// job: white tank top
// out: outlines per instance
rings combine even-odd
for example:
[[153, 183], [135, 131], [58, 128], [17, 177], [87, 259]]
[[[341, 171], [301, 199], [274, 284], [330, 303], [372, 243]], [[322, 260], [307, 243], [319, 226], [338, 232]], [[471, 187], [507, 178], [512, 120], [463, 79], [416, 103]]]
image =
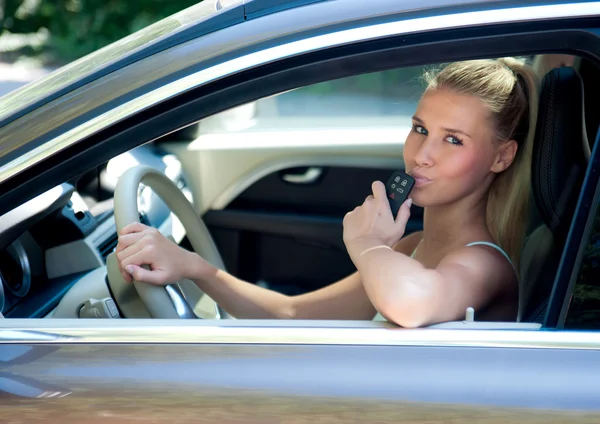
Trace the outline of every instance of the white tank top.
[[[509, 262], [513, 268], [514, 269], [512, 262], [509, 257], [504, 250], [497, 245], [493, 243], [484, 241], [478, 241], [470, 243], [465, 246], [468, 247], [476, 245], [485, 245], [494, 248], [504, 255], [504, 256]], [[373, 317], [373, 321], [388, 321], [378, 312], [374, 318]], [[413, 258], [420, 243], [417, 247], [413, 252], [410, 257]]]

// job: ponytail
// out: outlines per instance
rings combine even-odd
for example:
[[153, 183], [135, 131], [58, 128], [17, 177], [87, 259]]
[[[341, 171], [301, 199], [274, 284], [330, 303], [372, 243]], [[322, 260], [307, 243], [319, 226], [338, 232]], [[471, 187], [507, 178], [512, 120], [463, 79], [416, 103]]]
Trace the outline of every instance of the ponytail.
[[[530, 207], [531, 172], [532, 156], [538, 112], [539, 92], [537, 76], [532, 68], [513, 59], [500, 59], [500, 62], [516, 74], [515, 90], [522, 93], [514, 93], [514, 97], [523, 97], [523, 104], [526, 105], [521, 116], [515, 122], [516, 126], [510, 139], [515, 139], [518, 144], [517, 153], [511, 166], [497, 176], [490, 187], [487, 206], [487, 223], [493, 237], [508, 254], [520, 276], [520, 258], [527, 226]], [[519, 283], [519, 311], [529, 295], [529, 288], [525, 286], [524, 281]], [[511, 107], [511, 102], [507, 102], [507, 107]]]

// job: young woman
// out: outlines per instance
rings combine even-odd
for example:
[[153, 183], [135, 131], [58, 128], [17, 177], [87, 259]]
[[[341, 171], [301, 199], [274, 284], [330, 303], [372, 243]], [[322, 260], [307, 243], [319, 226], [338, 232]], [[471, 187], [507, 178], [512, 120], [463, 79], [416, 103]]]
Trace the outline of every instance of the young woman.
[[[184, 250], [161, 235], [157, 230], [135, 223], [124, 228], [119, 238], [117, 255], [123, 276], [128, 281], [136, 280], [154, 284], [168, 284], [183, 278], [192, 280], [224, 309], [237, 318], [353, 319], [363, 320], [381, 317], [405, 327], [415, 327], [464, 318], [466, 308], [474, 307], [478, 320], [514, 320], [517, 316], [519, 299], [518, 260], [525, 229], [529, 195], [531, 152], [537, 114], [537, 80], [532, 68], [515, 59], [481, 60], [452, 63], [436, 73], [426, 73], [428, 86], [418, 105], [404, 148], [406, 171], [416, 179], [415, 187], [396, 217], [392, 217], [383, 183], [374, 181], [371, 195], [344, 218], [344, 241], [357, 272], [322, 289], [297, 296], [288, 296], [248, 283], [212, 266], [197, 254]], [[412, 202], [424, 208], [424, 228], [422, 232], [403, 237]], [[140, 268], [144, 264], [150, 265], [150, 270]]]

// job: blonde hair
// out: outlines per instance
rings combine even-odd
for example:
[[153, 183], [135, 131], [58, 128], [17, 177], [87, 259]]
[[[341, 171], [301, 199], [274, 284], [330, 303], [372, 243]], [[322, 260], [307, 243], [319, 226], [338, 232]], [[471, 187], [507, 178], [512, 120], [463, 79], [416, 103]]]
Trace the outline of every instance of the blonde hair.
[[476, 60], [453, 63], [444, 67], [440, 72], [426, 72], [427, 89], [443, 88], [462, 94], [477, 96], [489, 109], [495, 129], [495, 142], [514, 140], [518, 143], [517, 153], [511, 165], [505, 170], [497, 175], [490, 187], [487, 200], [486, 217], [488, 228], [493, 238], [508, 254], [518, 274], [520, 269], [520, 256], [525, 234], [529, 209], [532, 149], [535, 134], [538, 109], [538, 80], [535, 71], [523, 62], [513, 58], [502, 58], [495, 60]]

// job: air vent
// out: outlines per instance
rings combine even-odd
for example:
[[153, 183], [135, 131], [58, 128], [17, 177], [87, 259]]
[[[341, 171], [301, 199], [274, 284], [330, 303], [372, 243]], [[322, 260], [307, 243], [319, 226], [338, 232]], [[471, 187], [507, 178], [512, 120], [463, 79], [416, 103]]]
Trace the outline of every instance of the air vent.
[[116, 247], [118, 240], [118, 238], [116, 232], [115, 232], [107, 239], [102, 242], [98, 247], [98, 250], [101, 256], [105, 262], [109, 254], [113, 252]]
[[147, 226], [151, 226], [150, 222], [146, 214], [144, 213], [140, 213], [139, 215], [139, 219], [140, 223], [141, 223]]

